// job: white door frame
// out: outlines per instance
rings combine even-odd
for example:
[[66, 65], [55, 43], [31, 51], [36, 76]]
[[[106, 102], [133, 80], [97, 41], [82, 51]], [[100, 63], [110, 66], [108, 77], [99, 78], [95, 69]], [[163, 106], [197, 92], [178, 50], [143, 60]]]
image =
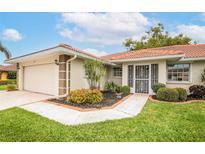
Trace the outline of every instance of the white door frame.
[[134, 77], [133, 81], [134, 79], [133, 84], [134, 84], [133, 87], [133, 93], [136, 93], [136, 88], [135, 90], [136, 86], [136, 82], [135, 84], [136, 80], [136, 66], [145, 66], [145, 65], [149, 66], [149, 80], [148, 78], [149, 82], [147, 83], [149, 83], [148, 87], [149, 85], [148, 94], [151, 94], [152, 93], [151, 84], [151, 64], [135, 64], [133, 65], [134, 67], [134, 72], [133, 79]]

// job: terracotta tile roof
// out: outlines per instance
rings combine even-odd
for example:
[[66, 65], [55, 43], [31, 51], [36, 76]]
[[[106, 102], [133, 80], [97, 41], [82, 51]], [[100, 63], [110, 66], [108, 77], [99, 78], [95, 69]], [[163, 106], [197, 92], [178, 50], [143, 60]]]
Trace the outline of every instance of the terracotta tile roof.
[[0, 65], [0, 71], [16, 71], [17, 70], [16, 65], [8, 65], [6, 66]]
[[69, 45], [65, 44], [60, 44], [57, 46], [62, 47], [69, 49], [73, 51], [77, 51], [76, 52], [90, 56], [94, 58], [100, 59], [100, 58], [94, 55], [84, 51], [77, 48], [75, 48]]
[[137, 58], [150, 57], [164, 56], [173, 55], [179, 55], [183, 54], [186, 56], [183, 58], [196, 58], [205, 57], [205, 44], [200, 44], [196, 45], [179, 45], [171, 46], [156, 48], [145, 49], [132, 51], [122, 52], [117, 53], [108, 55], [101, 57], [102, 59], [111, 60], [131, 59]]

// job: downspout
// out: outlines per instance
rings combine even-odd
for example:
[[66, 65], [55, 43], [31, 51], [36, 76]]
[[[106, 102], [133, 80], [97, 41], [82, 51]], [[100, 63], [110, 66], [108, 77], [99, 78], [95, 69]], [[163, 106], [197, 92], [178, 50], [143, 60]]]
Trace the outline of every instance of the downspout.
[[63, 95], [59, 95], [58, 98], [60, 98], [67, 97], [69, 92], [68, 89], [68, 80], [69, 72], [68, 68], [69, 66], [69, 62], [70, 62], [76, 59], [77, 57], [77, 55], [74, 55], [74, 56], [66, 61], [66, 78], [65, 76], [66, 80], [66, 93]]

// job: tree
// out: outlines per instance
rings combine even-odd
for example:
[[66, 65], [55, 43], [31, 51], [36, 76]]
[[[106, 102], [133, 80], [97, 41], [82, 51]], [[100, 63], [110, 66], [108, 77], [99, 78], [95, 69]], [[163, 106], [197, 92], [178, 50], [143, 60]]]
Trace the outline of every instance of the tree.
[[150, 48], [162, 47], [166, 46], [177, 45], [182, 45], [191, 44], [191, 38], [188, 37], [183, 35], [184, 34], [180, 34], [176, 36], [173, 36], [175, 37], [170, 36], [168, 32], [164, 30], [164, 26], [160, 23], [158, 23], [158, 25], [154, 27], [151, 27], [149, 31], [147, 31], [145, 36], [142, 36], [140, 40], [138, 41], [131, 38], [126, 39], [123, 43], [124, 46], [129, 50], [136, 50]]
[[205, 85], [205, 68], [201, 74], [201, 80]]
[[3, 52], [8, 60], [9, 59], [11, 58], [11, 54], [1, 43], [0, 41], [0, 52]]
[[102, 62], [95, 60], [86, 60], [84, 63], [86, 78], [88, 81], [89, 85], [91, 89], [97, 89], [95, 88], [99, 89], [100, 88], [100, 84], [102, 79], [104, 76], [106, 72], [106, 70], [104, 64]]

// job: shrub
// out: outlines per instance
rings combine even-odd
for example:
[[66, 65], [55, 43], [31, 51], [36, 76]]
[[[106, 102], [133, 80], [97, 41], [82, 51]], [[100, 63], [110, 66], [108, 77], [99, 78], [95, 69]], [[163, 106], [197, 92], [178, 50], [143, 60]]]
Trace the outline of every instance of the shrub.
[[182, 88], [174, 88], [178, 91], [179, 95], [179, 101], [186, 101], [187, 99], [187, 93], [186, 89]]
[[152, 88], [153, 92], [157, 94], [157, 91], [161, 88], [162, 88], [166, 87], [166, 85], [162, 83], [157, 83], [153, 85], [152, 84]]
[[189, 87], [189, 90], [192, 97], [195, 98], [199, 99], [200, 98], [204, 98], [205, 96], [205, 87], [202, 85], [193, 85]]
[[8, 84], [6, 89], [9, 91], [13, 91], [16, 90], [16, 85], [12, 84]]
[[113, 82], [107, 82], [105, 85], [105, 89], [112, 92], [116, 92], [116, 91], [118, 87], [118, 85]]
[[14, 84], [16, 84], [16, 79], [9, 79], [5, 80], [0, 80], [0, 85]]
[[122, 86], [122, 90], [123, 94], [127, 94], [126, 95], [130, 93], [130, 87], [128, 86]]
[[166, 101], [174, 102], [179, 101], [179, 94], [177, 90], [175, 89], [167, 88], [163, 87], [165, 88], [160, 88], [157, 92], [157, 99], [161, 100]]
[[70, 92], [70, 95], [69, 100], [72, 102], [80, 104], [86, 103], [95, 104], [93, 103], [98, 103], [103, 100], [102, 94], [99, 90], [95, 89], [91, 90], [92, 89], [81, 89], [79, 90], [74, 90]]

